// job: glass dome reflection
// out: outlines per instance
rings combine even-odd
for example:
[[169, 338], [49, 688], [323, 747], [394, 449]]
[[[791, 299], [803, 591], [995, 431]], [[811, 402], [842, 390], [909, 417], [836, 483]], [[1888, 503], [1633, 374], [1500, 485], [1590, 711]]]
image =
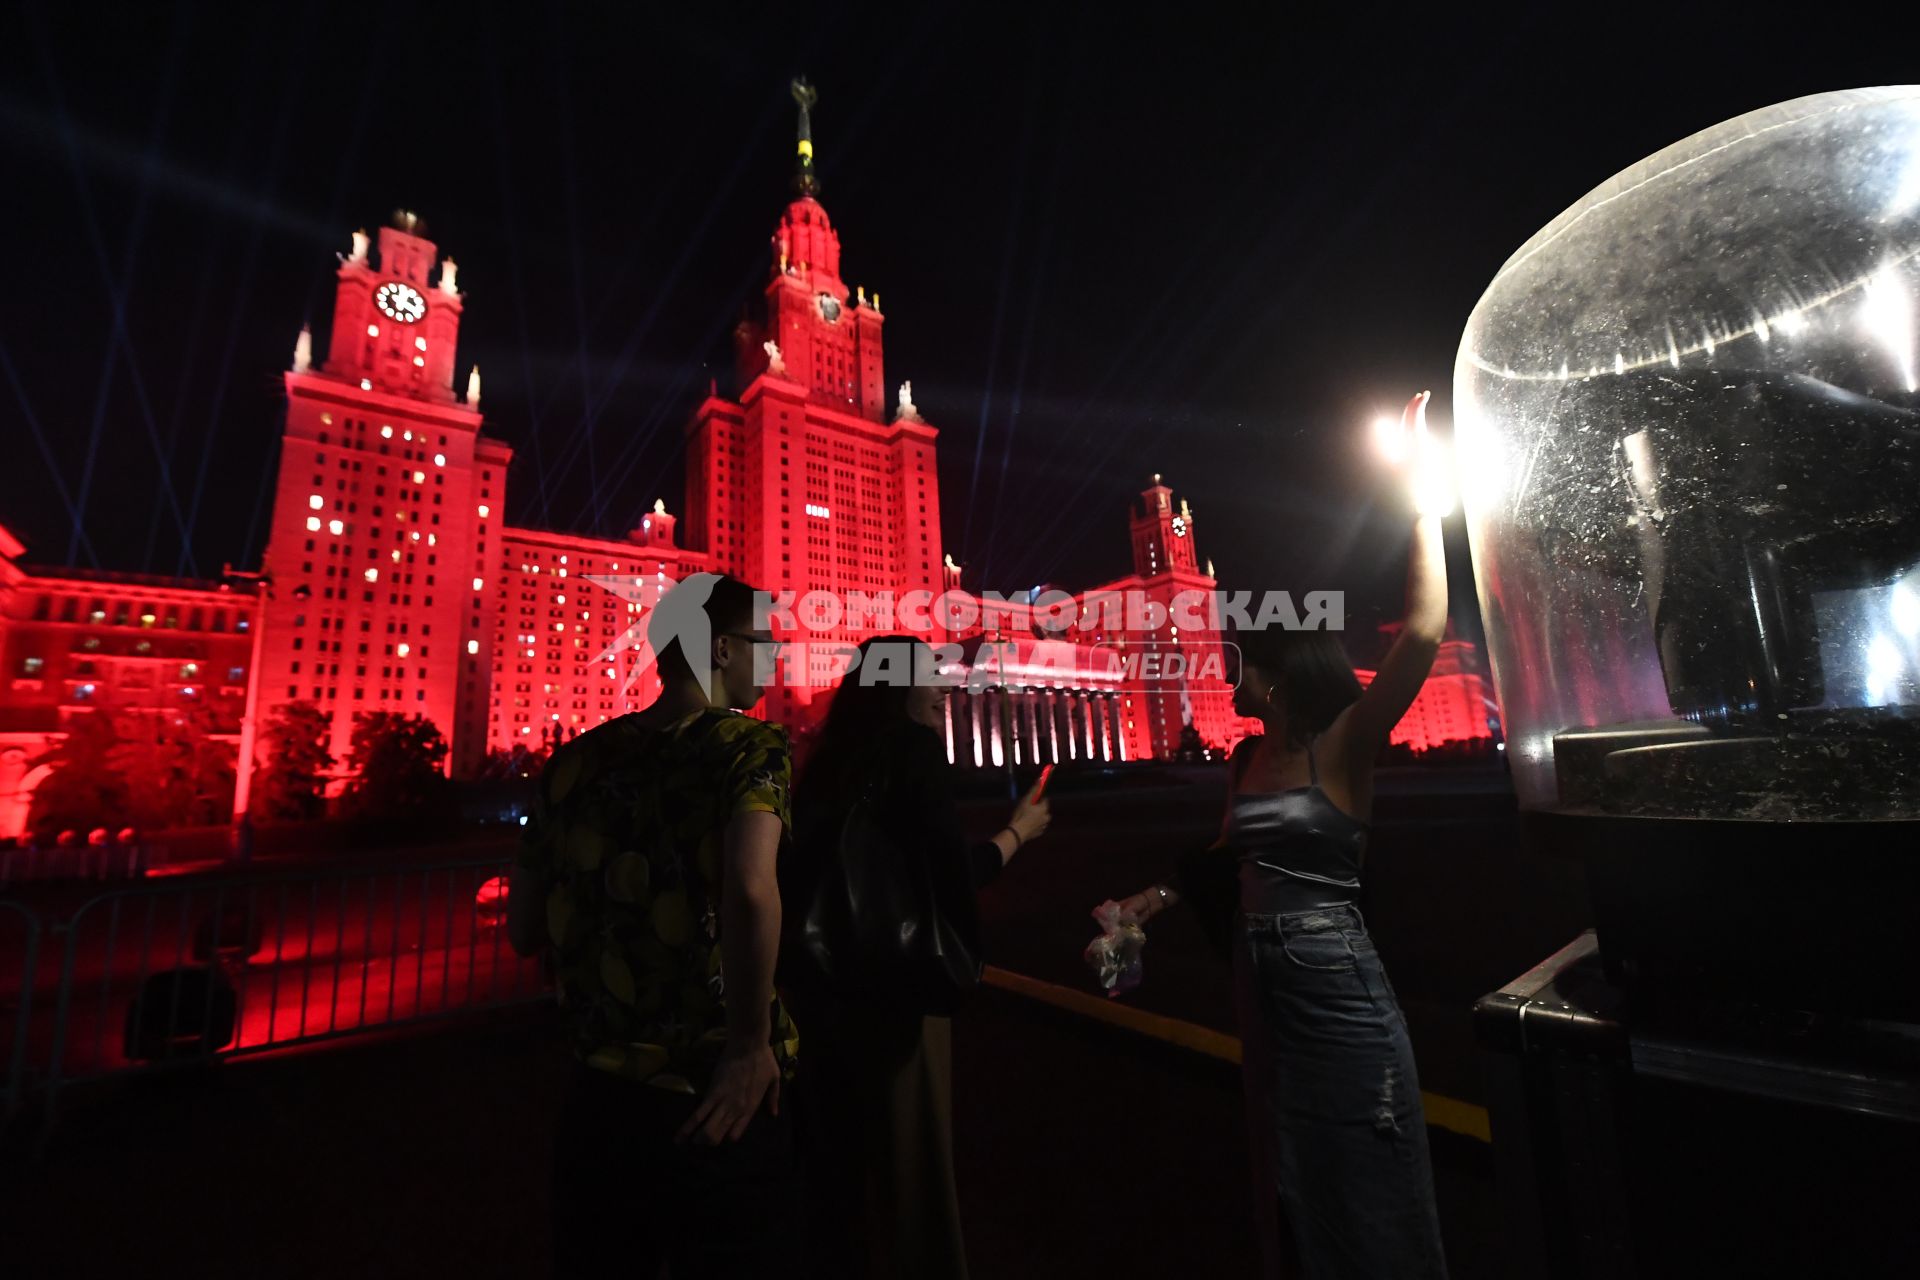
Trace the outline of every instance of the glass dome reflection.
[[1523, 806], [1768, 819], [1910, 817], [1920, 813], [1920, 393], [1920, 87], [1826, 93], [1761, 110], [1701, 132], [1620, 173], [1569, 208], [1510, 257], [1473, 311], [1454, 372], [1456, 434], [1480, 601]]

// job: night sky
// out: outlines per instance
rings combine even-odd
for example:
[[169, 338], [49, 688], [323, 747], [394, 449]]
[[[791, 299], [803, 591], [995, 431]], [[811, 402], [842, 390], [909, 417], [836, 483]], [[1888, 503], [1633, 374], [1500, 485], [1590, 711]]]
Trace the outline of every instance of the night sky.
[[1208, 19], [1197, 5], [1123, 22], [1113, 6], [781, 6], [776, 17], [720, 5], [347, 6], [279, 5], [27, 6], [0, 18], [0, 230], [7, 248], [0, 316], [0, 515], [37, 561], [205, 577], [258, 560], [283, 408], [279, 380], [303, 320], [325, 347], [335, 254], [402, 205], [422, 214], [467, 294], [459, 367], [482, 366], [488, 429], [517, 449], [508, 515], [517, 523], [615, 535], [660, 497], [683, 511], [681, 430], [710, 376], [732, 388], [730, 329], [767, 279], [770, 235], [789, 190], [795, 73], [814, 80], [822, 199], [843, 239], [843, 277], [883, 295], [890, 392], [909, 377], [922, 413], [939, 428], [945, 543], [985, 587], [1088, 586], [1129, 570], [1126, 501], [1158, 470], [1195, 508], [1199, 548], [1233, 587], [1347, 588], [1359, 622], [1398, 611], [1405, 528], [1367, 455], [1367, 423], [1426, 385], [1444, 426], [1454, 352], [1468, 312], [1507, 254], [1582, 193], [1646, 154], [1727, 117], [1806, 93], [1910, 79], [1907, 52], [1834, 15], [1794, 29], [1713, 9], [1696, 22], [1670, 8], [1616, 31], [1599, 8], [1563, 30], [1478, 10], [1409, 30], [1367, 5], [1347, 31], [1302, 25], [1299, 5]]

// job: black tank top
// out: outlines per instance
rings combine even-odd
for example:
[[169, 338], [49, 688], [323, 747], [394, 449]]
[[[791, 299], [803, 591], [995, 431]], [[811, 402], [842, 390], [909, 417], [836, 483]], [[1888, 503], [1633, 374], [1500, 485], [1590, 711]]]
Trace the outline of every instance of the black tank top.
[[[1308, 747], [1310, 785], [1271, 792], [1235, 792], [1230, 798], [1228, 838], [1237, 855], [1242, 912], [1261, 914], [1301, 911], [1359, 902], [1361, 869], [1369, 825], [1339, 809], [1319, 786], [1313, 741]], [[1233, 773], [1236, 784], [1244, 764]]]

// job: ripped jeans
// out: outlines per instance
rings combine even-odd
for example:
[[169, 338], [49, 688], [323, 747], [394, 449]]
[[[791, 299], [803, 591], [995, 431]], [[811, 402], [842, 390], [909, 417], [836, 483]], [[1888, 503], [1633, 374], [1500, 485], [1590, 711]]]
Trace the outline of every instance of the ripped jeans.
[[[1357, 907], [1337, 906], [1287, 914], [1242, 914], [1235, 935], [1236, 992], [1241, 1034], [1264, 1275], [1412, 1280], [1446, 1276], [1422, 1106], [1407, 1026]], [[1275, 1191], [1293, 1242], [1293, 1266], [1282, 1270]]]

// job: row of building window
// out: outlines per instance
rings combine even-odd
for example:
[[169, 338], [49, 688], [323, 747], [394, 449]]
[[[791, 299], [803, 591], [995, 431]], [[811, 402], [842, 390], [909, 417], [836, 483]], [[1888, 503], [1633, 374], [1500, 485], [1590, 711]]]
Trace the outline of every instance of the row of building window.
[[[311, 696], [313, 701], [337, 700], [339, 693], [338, 686], [313, 686]], [[405, 690], [380, 689], [378, 693], [378, 700], [404, 701], [405, 697]], [[287, 695], [288, 699], [298, 699], [300, 686], [287, 685]], [[355, 688], [351, 690], [352, 699], [357, 701], [365, 700], [365, 689]], [[414, 692], [414, 700], [423, 703], [426, 699], [426, 690], [417, 688]]]
[[[85, 597], [44, 593], [36, 596], [32, 617], [33, 621], [175, 629], [221, 633], [228, 631], [230, 610], [189, 607], [183, 613], [178, 605], [119, 600], [110, 602], [100, 599], [89, 600], [83, 615], [82, 606]], [[247, 615], [241, 614], [235, 620], [235, 630], [244, 631], [247, 627]]]

